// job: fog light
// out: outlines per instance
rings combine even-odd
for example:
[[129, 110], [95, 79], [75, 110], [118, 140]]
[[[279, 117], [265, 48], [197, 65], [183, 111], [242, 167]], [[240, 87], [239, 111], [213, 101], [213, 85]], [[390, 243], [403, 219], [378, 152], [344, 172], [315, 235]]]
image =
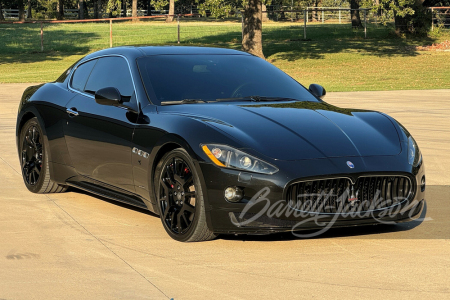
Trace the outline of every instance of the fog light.
[[243, 192], [240, 188], [236, 187], [227, 187], [224, 192], [224, 196], [227, 201], [234, 202], [238, 202], [241, 200], [243, 196]]
[[424, 192], [425, 190], [426, 183], [425, 176], [426, 175], [422, 176], [421, 183], [421, 191]]

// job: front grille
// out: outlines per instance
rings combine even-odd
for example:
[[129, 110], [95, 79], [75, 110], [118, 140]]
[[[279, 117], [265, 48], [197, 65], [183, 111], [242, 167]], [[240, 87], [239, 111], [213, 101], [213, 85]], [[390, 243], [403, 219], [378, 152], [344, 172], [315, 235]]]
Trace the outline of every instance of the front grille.
[[358, 178], [354, 185], [349, 178], [339, 178], [305, 181], [294, 183], [287, 188], [286, 199], [291, 207], [303, 211], [322, 213], [339, 213], [367, 211], [386, 208], [397, 204], [407, 199], [412, 199], [415, 190], [409, 178], [404, 176], [366, 176]]

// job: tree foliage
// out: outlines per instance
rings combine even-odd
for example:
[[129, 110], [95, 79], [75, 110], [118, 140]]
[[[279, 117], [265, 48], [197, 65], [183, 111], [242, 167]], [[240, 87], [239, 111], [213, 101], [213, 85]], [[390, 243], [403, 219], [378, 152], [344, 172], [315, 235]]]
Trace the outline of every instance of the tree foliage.
[[198, 10], [200, 14], [205, 15], [207, 14], [207, 11], [209, 11], [211, 16], [217, 18], [223, 18], [227, 16], [235, 7], [237, 5], [237, 1], [229, 0], [215, 0], [201, 1], [197, 0], [198, 6]]

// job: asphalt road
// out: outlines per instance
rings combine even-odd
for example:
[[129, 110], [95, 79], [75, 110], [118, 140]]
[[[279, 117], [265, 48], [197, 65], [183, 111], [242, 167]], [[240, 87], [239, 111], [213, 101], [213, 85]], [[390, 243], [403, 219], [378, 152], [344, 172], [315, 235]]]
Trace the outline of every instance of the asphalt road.
[[450, 299], [450, 157], [450, 90], [378, 92], [332, 93], [325, 98], [329, 103], [343, 107], [370, 108], [388, 113], [405, 125], [415, 137], [423, 153], [427, 172], [427, 206], [425, 219], [407, 224], [331, 230], [319, 238], [299, 239], [287, 234], [253, 237], [222, 237], [210, 242], [196, 243], [178, 243], [169, 238], [157, 217], [141, 210], [128, 207], [77, 191], [60, 194], [38, 195], [28, 192], [22, 181], [15, 145], [15, 125], [18, 101], [26, 84], [7, 84], [0, 87], [0, 299], [246, 299], [419, 299]]

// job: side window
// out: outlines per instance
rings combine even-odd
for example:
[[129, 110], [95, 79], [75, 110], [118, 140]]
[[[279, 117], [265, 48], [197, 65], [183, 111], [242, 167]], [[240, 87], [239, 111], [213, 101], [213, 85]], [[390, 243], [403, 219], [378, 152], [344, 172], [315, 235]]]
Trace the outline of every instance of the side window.
[[71, 86], [72, 88], [80, 91], [84, 91], [84, 88], [86, 84], [88, 78], [91, 73], [91, 72], [97, 61], [98, 60], [92, 60], [88, 62], [80, 65], [79, 65], [75, 71], [73, 77], [72, 76]]
[[108, 87], [114, 87], [118, 89], [122, 96], [127, 97], [131, 97], [134, 91], [132, 80], [128, 65], [125, 59], [121, 57], [105, 57], [99, 59], [89, 78], [85, 88], [85, 91], [92, 94], [100, 89]]

